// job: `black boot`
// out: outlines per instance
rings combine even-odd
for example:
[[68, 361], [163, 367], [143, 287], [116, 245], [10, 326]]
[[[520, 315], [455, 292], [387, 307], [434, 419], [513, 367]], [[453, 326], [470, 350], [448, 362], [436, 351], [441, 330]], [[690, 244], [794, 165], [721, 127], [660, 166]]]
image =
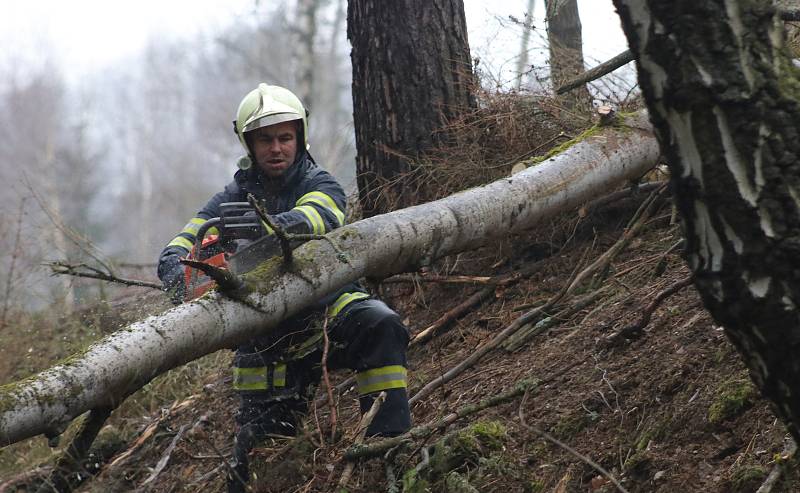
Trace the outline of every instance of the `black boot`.
[[228, 493], [245, 493], [247, 484], [249, 480], [249, 454], [255, 444], [256, 438], [255, 427], [250, 423], [240, 427], [236, 435], [233, 453], [233, 461], [227, 473], [227, 489]]
[[[410, 412], [408, 402], [407, 393], [405, 388], [399, 388], [386, 390], [387, 396], [377, 414], [367, 429], [366, 436], [374, 436], [391, 437], [401, 435], [410, 429], [411, 425]], [[359, 400], [362, 414], [368, 412], [379, 392], [362, 396]]]
[[277, 400], [273, 398], [266, 399], [259, 397], [241, 396], [239, 411], [237, 415], [238, 431], [236, 435], [233, 453], [233, 462], [229, 468], [227, 477], [228, 493], [244, 493], [250, 478], [249, 463], [249, 454], [255, 446], [263, 444], [267, 439], [282, 436], [295, 436], [297, 431], [296, 427], [297, 415], [304, 413], [307, 405], [304, 400], [293, 398], [282, 400]]

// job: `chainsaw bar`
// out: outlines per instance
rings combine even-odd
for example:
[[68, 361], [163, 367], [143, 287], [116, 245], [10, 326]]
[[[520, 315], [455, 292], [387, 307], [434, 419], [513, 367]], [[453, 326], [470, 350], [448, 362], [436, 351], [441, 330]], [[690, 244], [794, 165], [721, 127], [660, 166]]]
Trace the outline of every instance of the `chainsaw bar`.
[[282, 254], [279, 242], [273, 235], [268, 235], [260, 238], [239, 249], [228, 258], [228, 267], [235, 275], [240, 275], [250, 271], [266, 260], [274, 256]]

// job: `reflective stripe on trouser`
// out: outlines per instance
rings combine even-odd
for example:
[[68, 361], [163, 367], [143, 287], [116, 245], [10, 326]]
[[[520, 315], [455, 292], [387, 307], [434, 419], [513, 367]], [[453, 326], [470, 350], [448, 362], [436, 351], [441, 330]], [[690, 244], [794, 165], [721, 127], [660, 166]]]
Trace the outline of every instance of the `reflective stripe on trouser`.
[[258, 367], [233, 368], [233, 385], [235, 390], [240, 391], [265, 391], [274, 388], [281, 388], [286, 386], [286, 363], [279, 363], [274, 365]]
[[407, 372], [406, 368], [400, 365], [391, 365], [358, 372], [356, 376], [357, 387], [360, 395], [365, 395], [385, 390], [403, 388], [407, 388]]

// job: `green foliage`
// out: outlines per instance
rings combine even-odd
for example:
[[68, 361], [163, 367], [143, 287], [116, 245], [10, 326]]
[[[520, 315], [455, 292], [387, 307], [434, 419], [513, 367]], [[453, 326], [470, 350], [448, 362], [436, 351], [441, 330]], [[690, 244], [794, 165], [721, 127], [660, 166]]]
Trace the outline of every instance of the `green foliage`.
[[478, 493], [478, 491], [475, 487], [471, 485], [467, 478], [461, 474], [455, 471], [452, 471], [446, 475], [445, 481], [446, 491], [449, 493]]
[[766, 472], [763, 467], [756, 465], [746, 465], [738, 468], [734, 471], [730, 480], [732, 493], [741, 493], [753, 491], [763, 482], [766, 477]]
[[595, 414], [588, 414], [584, 412], [579, 412], [579, 413], [566, 416], [560, 419], [553, 427], [551, 431], [558, 437], [562, 439], [569, 439], [582, 431], [599, 417]]
[[526, 493], [543, 493], [545, 490], [545, 483], [540, 480], [536, 479], [529, 482], [526, 486]]
[[756, 392], [751, 382], [745, 378], [734, 378], [724, 381], [718, 389], [716, 395], [708, 411], [708, 419], [711, 424], [718, 424], [724, 421], [739, 415], [746, 409], [751, 406], [756, 396]]
[[429, 464], [425, 467], [411, 469], [404, 474], [402, 481], [404, 493], [420, 493], [428, 491], [442, 491], [446, 485], [447, 491], [469, 492], [476, 491], [471, 483], [475, 479], [480, 479], [484, 474], [507, 470], [506, 462], [499, 455], [508, 437], [505, 425], [498, 421], [478, 421], [470, 426], [442, 438], [434, 444]]
[[628, 458], [623, 465], [626, 472], [635, 477], [641, 477], [645, 476], [650, 464], [652, 461], [651, 455], [645, 451], [639, 451]]

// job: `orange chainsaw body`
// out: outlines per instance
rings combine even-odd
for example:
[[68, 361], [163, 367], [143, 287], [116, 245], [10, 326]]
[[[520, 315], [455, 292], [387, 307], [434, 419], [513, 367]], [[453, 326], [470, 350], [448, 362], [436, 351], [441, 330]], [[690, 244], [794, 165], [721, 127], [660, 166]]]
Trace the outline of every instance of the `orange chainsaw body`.
[[[204, 255], [200, 256], [196, 251], [196, 247], [192, 248], [189, 258], [195, 260], [200, 260], [204, 263], [222, 268], [228, 268], [227, 253], [223, 251], [219, 243], [219, 239], [218, 235], [208, 235], [203, 239], [201, 249]], [[187, 265], [185, 268], [185, 285], [187, 286], [186, 299], [189, 300], [197, 298], [211, 289], [215, 286], [215, 281], [203, 272]]]

